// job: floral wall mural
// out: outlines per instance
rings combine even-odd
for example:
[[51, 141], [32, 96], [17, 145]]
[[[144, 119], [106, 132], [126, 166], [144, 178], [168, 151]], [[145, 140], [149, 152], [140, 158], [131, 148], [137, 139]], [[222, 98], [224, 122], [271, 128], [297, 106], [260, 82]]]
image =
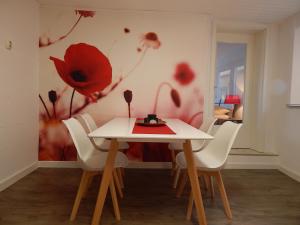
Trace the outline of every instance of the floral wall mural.
[[[204, 100], [208, 92], [209, 52], [210, 24], [209, 19], [204, 16], [193, 14], [180, 15], [168, 13], [123, 12], [113, 11], [91, 11], [42, 7], [41, 12], [41, 21], [39, 45], [40, 49], [40, 124], [39, 147], [39, 160], [56, 160], [61, 161], [76, 160], [76, 150], [68, 133], [61, 121], [68, 118], [84, 112], [90, 113], [99, 126], [116, 116], [129, 117], [143, 117], [150, 113], [155, 113], [160, 117], [179, 118], [196, 127], [201, 125], [205, 109]], [[126, 153], [130, 160], [139, 161], [170, 161], [170, 154], [166, 144], [152, 143], [130, 143], [130, 147]]]

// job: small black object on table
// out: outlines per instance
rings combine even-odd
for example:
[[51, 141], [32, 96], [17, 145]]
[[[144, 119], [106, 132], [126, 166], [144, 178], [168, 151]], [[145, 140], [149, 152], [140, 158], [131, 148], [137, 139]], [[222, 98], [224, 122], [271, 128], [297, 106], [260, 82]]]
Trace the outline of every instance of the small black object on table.
[[144, 119], [144, 123], [158, 123], [159, 121], [159, 119], [158, 119], [156, 114], [147, 114], [149, 115], [145, 118]]

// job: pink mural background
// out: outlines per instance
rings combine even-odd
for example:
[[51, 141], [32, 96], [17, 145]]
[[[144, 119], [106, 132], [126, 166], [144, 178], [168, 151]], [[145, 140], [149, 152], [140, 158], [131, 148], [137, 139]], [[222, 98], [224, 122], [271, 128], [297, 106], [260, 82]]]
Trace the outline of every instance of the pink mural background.
[[[99, 126], [116, 116], [130, 117], [144, 117], [150, 113], [155, 113], [160, 117], [178, 118], [196, 127], [201, 125], [203, 118], [205, 94], [203, 88], [207, 82], [205, 78], [206, 74], [201, 74], [201, 66], [206, 66], [201, 60], [201, 48], [205, 49], [205, 38], [201, 37], [204, 31], [195, 31], [189, 27], [176, 23], [181, 17], [170, 15], [161, 15], [152, 21], [152, 15], [142, 15], [138, 13], [131, 13], [62, 9], [45, 8], [41, 22], [41, 32], [39, 41], [40, 53], [40, 124], [39, 147], [39, 160], [62, 161], [76, 160], [76, 150], [68, 133], [61, 121], [75, 115], [86, 112], [90, 113], [96, 121]], [[152, 143], [130, 143], [130, 148], [125, 152], [131, 161], [170, 161], [170, 154], [166, 144]], [[192, 42], [186, 30], [191, 31], [190, 35], [195, 35], [199, 42]], [[174, 26], [169, 26], [165, 19], [174, 19]], [[194, 21], [194, 16], [188, 20]], [[175, 44], [187, 45], [181, 47]]]

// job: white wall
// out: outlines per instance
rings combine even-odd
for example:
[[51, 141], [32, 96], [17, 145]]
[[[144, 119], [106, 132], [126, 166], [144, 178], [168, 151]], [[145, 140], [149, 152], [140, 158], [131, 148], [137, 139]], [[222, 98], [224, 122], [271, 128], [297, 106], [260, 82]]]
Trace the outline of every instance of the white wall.
[[276, 146], [280, 155], [280, 160], [282, 167], [291, 172], [296, 173], [300, 178], [300, 140], [299, 136], [300, 132], [300, 108], [290, 108], [285, 105], [288, 103], [292, 68], [293, 46], [294, 28], [300, 26], [300, 12], [298, 14], [290, 18], [282, 23], [279, 28], [279, 72], [278, 79], [283, 81], [287, 88], [283, 91], [282, 95], [278, 96], [278, 100], [279, 106], [275, 108], [277, 108], [281, 116], [277, 119], [279, 123], [278, 128], [277, 144]]
[[269, 26], [267, 40], [266, 65], [267, 67], [265, 72], [264, 89], [265, 116], [266, 148], [278, 153], [280, 156], [280, 164], [283, 170], [296, 178], [300, 179], [300, 140], [299, 136], [300, 130], [300, 108], [290, 108], [286, 105], [289, 100], [289, 88], [291, 80], [293, 49], [293, 31], [295, 26], [300, 26], [300, 12], [298, 14], [289, 18], [278, 25]]
[[[19, 177], [29, 171], [37, 163], [38, 145], [38, 47], [38, 5], [36, 1], [32, 0], [22, 1], [24, 0], [0, 0], [0, 25], [1, 29], [0, 38], [0, 75], [1, 79], [0, 86], [0, 101], [1, 105], [0, 114], [0, 191], [14, 181], [9, 178], [15, 177]], [[5, 49], [5, 44], [8, 40], [12, 40], [12, 50]]]

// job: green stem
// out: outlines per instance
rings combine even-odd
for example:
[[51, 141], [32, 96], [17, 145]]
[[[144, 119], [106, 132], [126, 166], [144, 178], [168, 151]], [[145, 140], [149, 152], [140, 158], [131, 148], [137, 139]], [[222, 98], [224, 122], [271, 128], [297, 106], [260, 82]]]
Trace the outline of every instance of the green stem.
[[53, 41], [52, 41], [45, 45], [41, 46], [42, 47], [50, 46], [51, 45], [66, 38], [75, 28], [81, 19], [82, 17], [82, 16], [81, 14], [75, 23], [68, 32], [64, 35]]
[[70, 107], [69, 118], [71, 118], [72, 114], [72, 110], [73, 100], [75, 92], [75, 88], [74, 87], [72, 94], [70, 103]]
[[128, 113], [130, 119], [131, 117], [131, 110], [130, 103], [128, 103]]
[[134, 72], [135, 69], [140, 65], [143, 60], [146, 53], [148, 49], [147, 47], [143, 52], [136, 64], [131, 69], [123, 78], [124, 79], [128, 77], [132, 72]]
[[55, 120], [57, 118], [56, 113], [56, 109], [55, 102], [51, 103], [53, 104], [53, 113]]
[[157, 91], [156, 94], [154, 105], [153, 110], [153, 114], [156, 114], [157, 106], [158, 102], [158, 98], [162, 87], [163, 86], [165, 85], [170, 87], [171, 90], [172, 88], [172, 87], [170, 83], [166, 82], [162, 82], [159, 86]]
[[48, 116], [48, 119], [51, 119], [50, 113], [49, 112], [43, 99], [41, 95], [39, 93], [39, 98], [41, 101]]

